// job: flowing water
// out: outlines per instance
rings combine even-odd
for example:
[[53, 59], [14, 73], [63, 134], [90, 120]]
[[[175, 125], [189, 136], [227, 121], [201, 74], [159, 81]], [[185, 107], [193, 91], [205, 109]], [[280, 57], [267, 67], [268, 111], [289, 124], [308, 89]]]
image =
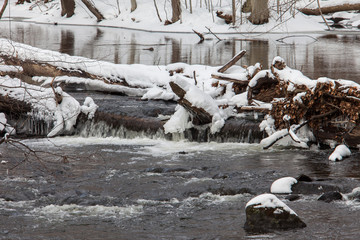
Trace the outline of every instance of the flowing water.
[[[124, 130], [123, 135], [105, 137], [101, 128], [87, 128], [87, 134], [80, 133], [76, 136], [50, 139], [27, 139], [16, 144], [0, 144], [0, 239], [359, 239], [360, 202], [350, 200], [327, 203], [318, 201], [319, 194], [302, 194], [299, 200], [291, 202], [280, 196], [300, 217], [308, 226], [302, 230], [280, 231], [262, 235], [248, 235], [243, 228], [245, 221], [245, 205], [252, 197], [269, 191], [272, 182], [281, 177], [305, 174], [320, 182], [339, 187], [342, 193], [347, 193], [360, 185], [360, 153], [356, 152], [344, 161], [335, 163], [327, 161], [331, 150], [301, 150], [277, 147], [264, 151], [258, 144], [175, 141], [167, 141], [161, 136], [146, 138]], [[228, 40], [218, 42], [214, 39], [198, 44], [197, 36], [190, 34], [174, 34], [146, 33], [120, 29], [87, 27], [38, 25], [12, 22], [11, 39], [42, 48], [119, 63], [167, 64], [180, 61], [195, 64], [222, 65], [241, 49], [247, 49], [247, 54], [240, 64], [253, 64], [260, 61], [266, 69], [273, 57], [279, 55], [285, 59], [289, 66], [301, 70], [312, 79], [322, 76], [360, 81], [360, 40], [359, 35], [346, 33], [339, 35], [302, 35], [287, 37], [276, 35], [261, 36], [261, 41], [245, 35], [246, 40], [238, 41], [239, 36], [220, 35]], [[142, 102], [132, 98], [81, 91], [74, 96], [81, 101], [89, 94], [100, 105], [102, 111], [118, 114], [123, 113], [133, 116], [155, 117], [159, 114], [171, 114], [176, 104], [161, 102]], [[0, 22], [2, 37], [9, 37], [8, 23]]]

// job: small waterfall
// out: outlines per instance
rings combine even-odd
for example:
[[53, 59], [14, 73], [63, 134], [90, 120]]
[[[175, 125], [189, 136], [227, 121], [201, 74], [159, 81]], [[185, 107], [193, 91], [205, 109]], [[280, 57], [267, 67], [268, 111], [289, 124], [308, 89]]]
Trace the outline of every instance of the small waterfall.
[[182, 133], [165, 134], [163, 127], [164, 122], [163, 122], [156, 118], [141, 118], [97, 112], [94, 119], [90, 120], [83, 116], [81, 116], [79, 120], [74, 134], [83, 137], [111, 137], [130, 138], [143, 137], [157, 139], [165, 139], [174, 141], [178, 141], [186, 139], [190, 141], [199, 142], [208, 142], [212, 141], [217, 142], [231, 142], [258, 143], [264, 137], [264, 133], [260, 131], [258, 126], [260, 122], [241, 118], [242, 119], [228, 119], [221, 132], [215, 134], [211, 134], [209, 128], [205, 126], [189, 129]]
[[47, 135], [52, 129], [54, 125], [54, 123], [53, 122], [49, 122], [39, 119], [33, 117], [28, 115], [22, 115], [19, 117], [7, 119], [9, 120], [9, 124], [15, 128], [16, 130], [17, 135], [32, 136], [47, 136]]

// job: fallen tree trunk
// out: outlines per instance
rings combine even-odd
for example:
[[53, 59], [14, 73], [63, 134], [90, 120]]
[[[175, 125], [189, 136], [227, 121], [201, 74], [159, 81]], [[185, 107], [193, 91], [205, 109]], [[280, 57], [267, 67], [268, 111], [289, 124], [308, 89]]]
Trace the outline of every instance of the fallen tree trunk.
[[338, 12], [343, 11], [347, 11], [360, 10], [360, 3], [348, 3], [346, 4], [341, 4], [330, 6], [321, 7], [320, 9], [318, 8], [305, 8], [299, 9], [299, 11], [307, 15], [315, 15], [326, 14]]
[[178, 103], [182, 106], [189, 112], [190, 112], [193, 117], [193, 123], [196, 125], [200, 125], [207, 124], [212, 122], [212, 118], [211, 114], [205, 111], [204, 109], [193, 106], [191, 102], [184, 98], [186, 93], [184, 89], [174, 82], [170, 82], [170, 85], [173, 91], [179, 98]]
[[120, 79], [115, 77], [112, 79], [104, 78], [103, 76], [99, 76], [92, 74], [80, 69], [72, 69], [74, 70], [69, 69], [61, 68], [54, 66], [49, 63], [40, 62], [33, 60], [24, 60], [8, 55], [0, 55], [0, 56], [4, 61], [6, 65], [19, 66], [23, 69], [21, 73], [22, 75], [31, 77], [36, 76], [48, 76], [46, 77], [68, 76], [85, 78], [96, 79], [100, 79], [109, 84], [115, 84], [119, 85], [128, 86], [124, 78]]
[[222, 67], [218, 70], [218, 72], [223, 73], [232, 66], [243, 57], [246, 53], [245, 49], [244, 51], [243, 49], [241, 52], [236, 55], [228, 62]]

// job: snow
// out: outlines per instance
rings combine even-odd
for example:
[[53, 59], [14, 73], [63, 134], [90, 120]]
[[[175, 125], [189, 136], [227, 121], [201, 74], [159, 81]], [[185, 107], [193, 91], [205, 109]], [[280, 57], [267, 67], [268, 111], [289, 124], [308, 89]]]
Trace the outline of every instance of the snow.
[[185, 131], [187, 129], [192, 127], [193, 126], [191, 122], [190, 121], [190, 115], [182, 106], [178, 105], [175, 112], [171, 117], [164, 125], [164, 126], [165, 133], [181, 133]]
[[285, 194], [293, 192], [291, 188], [293, 184], [297, 183], [297, 181], [295, 178], [291, 177], [285, 177], [278, 179], [272, 183], [270, 190], [271, 193], [280, 194]]
[[290, 214], [297, 215], [293, 210], [288, 207], [285, 203], [278, 199], [275, 195], [267, 193], [256, 196], [252, 199], [246, 204], [246, 208], [254, 205], [255, 208], [280, 208], [280, 206], [284, 210], [290, 213]]
[[81, 107], [81, 112], [88, 116], [88, 119], [92, 119], [94, 117], [95, 113], [98, 108], [98, 104], [97, 106], [94, 101], [91, 97], [86, 97], [82, 106]]
[[0, 112], [0, 131], [3, 131], [5, 128], [6, 122], [7, 124], [7, 118], [6, 120], [5, 114]]
[[15, 135], [16, 134], [16, 130], [7, 123], [6, 115], [4, 113], [0, 112], [0, 132], [5, 131], [5, 133], [12, 135]]
[[252, 88], [256, 86], [258, 82], [259, 79], [262, 78], [267, 77], [265, 76], [271, 77], [274, 75], [270, 72], [272, 71], [267, 70], [263, 70], [259, 72], [251, 79], [251, 80], [248, 85], [248, 86]]
[[339, 161], [343, 160], [344, 157], [347, 157], [351, 155], [351, 151], [350, 150], [346, 145], [342, 144], [336, 147], [333, 153], [329, 156], [329, 160], [334, 161]]

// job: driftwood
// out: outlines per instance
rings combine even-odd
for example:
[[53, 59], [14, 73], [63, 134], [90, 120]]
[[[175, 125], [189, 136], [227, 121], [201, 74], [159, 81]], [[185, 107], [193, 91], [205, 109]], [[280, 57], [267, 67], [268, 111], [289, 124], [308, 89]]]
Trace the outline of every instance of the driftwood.
[[[237, 107], [232, 106], [238, 113], [249, 112], [257, 112], [269, 114], [274, 120], [274, 127], [280, 132], [270, 142], [266, 141], [264, 148], [268, 148], [281, 139], [289, 135], [296, 142], [302, 143], [296, 135], [296, 131], [306, 125], [310, 128], [319, 142], [323, 143], [330, 139], [339, 143], [345, 142], [349, 147], [356, 147], [360, 142], [360, 91], [357, 86], [346, 85], [342, 86], [340, 81], [319, 81], [313, 80], [315, 84], [310, 89], [305, 85], [297, 85], [292, 83], [291, 79], [282, 79], [282, 76], [290, 76], [291, 70], [287, 69], [285, 62], [281, 58], [277, 58], [274, 62], [269, 70], [258, 71], [250, 81], [241, 81], [233, 79], [226, 79], [226, 75], [219, 75], [213, 74], [212, 78], [230, 82], [241, 85], [243, 92], [247, 91], [249, 105], [255, 100], [271, 103], [271, 109], [260, 106], [255, 106], [251, 105], [247, 106]], [[184, 99], [186, 92], [176, 84], [172, 82], [170, 84], [174, 93], [178, 95], [180, 99], [178, 103], [184, 107], [193, 117], [197, 125], [211, 123], [212, 115], [201, 109], [194, 107], [191, 102]], [[226, 84], [217, 82], [212, 86], [225, 89]], [[228, 105], [218, 107], [228, 108]], [[233, 64], [232, 60], [228, 66]], [[283, 75], [281, 71], [285, 71]]]
[[[223, 73], [227, 70], [232, 66], [238, 62], [246, 53], [246, 52], [247, 51], [243, 50], [236, 55], [233, 58], [220, 68], [216, 71], [222, 74], [217, 74], [215, 73], [211, 74], [211, 77], [214, 79], [227, 81], [233, 83], [233, 89], [236, 94], [242, 93], [242, 92], [246, 91], [247, 86], [249, 82], [248, 80], [240, 80], [232, 78], [224, 74]], [[214, 84], [217, 85], [218, 85], [218, 83]]]
[[243, 50], [241, 52], [236, 55], [228, 62], [222, 67], [218, 70], [218, 72], [223, 73], [232, 66], [246, 54], [246, 52], [247, 51]]
[[7, 96], [4, 96], [0, 95], [0, 112], [2, 112], [8, 115], [20, 115], [27, 112], [31, 111], [31, 107], [30, 104], [11, 98]]
[[199, 43], [202, 43], [205, 39], [203, 35], [203, 34], [200, 33], [194, 30], [193, 31], [194, 33], [199, 36], [200, 40]]
[[221, 11], [217, 11], [216, 14], [216, 16], [222, 19], [224, 19], [226, 24], [229, 24], [233, 22], [233, 16], [229, 14], [225, 14]]
[[178, 103], [186, 109], [193, 117], [193, 124], [197, 125], [201, 125], [210, 123], [212, 122], [212, 118], [211, 114], [205, 111], [204, 109], [193, 106], [191, 102], [184, 98], [186, 91], [183, 89], [177, 84], [173, 82], [170, 82], [170, 85], [173, 91], [179, 98]]
[[302, 12], [303, 13], [309, 15], [315, 15], [326, 14], [343, 11], [347, 11], [360, 10], [360, 3], [350, 3], [346, 4], [342, 4], [331, 6], [325, 7], [321, 7], [321, 10], [318, 9], [320, 8], [304, 8], [298, 10]]

